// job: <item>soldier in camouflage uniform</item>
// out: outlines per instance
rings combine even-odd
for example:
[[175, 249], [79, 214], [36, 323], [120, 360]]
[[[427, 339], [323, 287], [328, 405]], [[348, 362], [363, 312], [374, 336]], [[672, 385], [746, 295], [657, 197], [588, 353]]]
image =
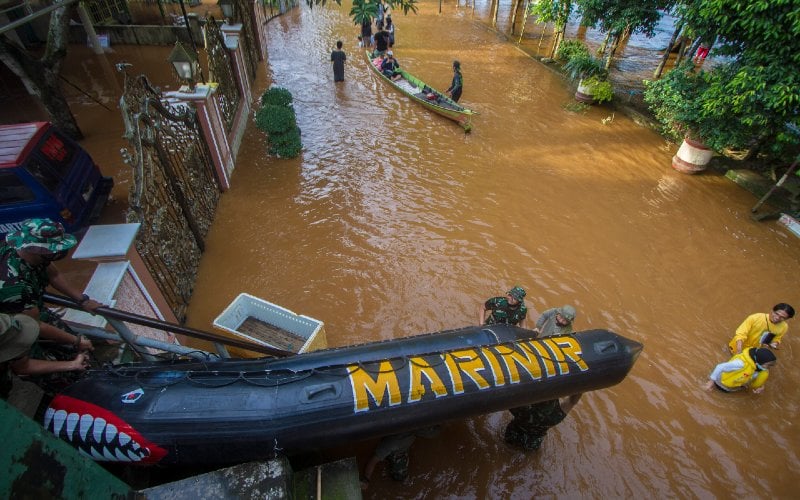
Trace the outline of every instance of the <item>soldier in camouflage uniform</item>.
[[429, 426], [415, 431], [391, 435], [381, 438], [360, 479], [362, 490], [366, 490], [375, 467], [381, 460], [385, 461], [386, 470], [392, 479], [396, 481], [402, 481], [407, 478], [409, 469], [409, 449], [417, 437], [430, 438], [435, 437], [440, 432], [440, 425]]
[[[31, 350], [31, 357], [37, 359], [64, 361], [77, 359], [77, 352], [85, 352], [94, 349], [90, 341], [74, 334], [56, 313], [44, 307], [43, 295], [47, 287], [51, 286], [74, 300], [85, 310], [91, 312], [103, 305], [91, 299], [69, 283], [52, 262], [64, 258], [77, 242], [75, 237], [65, 232], [62, 225], [49, 219], [30, 219], [22, 222], [20, 230], [7, 234], [5, 242], [0, 245], [0, 313], [13, 314], [24, 313], [40, 321], [40, 337], [54, 340], [60, 345], [47, 345], [37, 342]], [[53, 375], [37, 381], [48, 392], [53, 392], [69, 383], [70, 377], [66, 373]], [[63, 347], [68, 343], [72, 347]]]
[[533, 451], [539, 449], [548, 430], [562, 421], [573, 407], [580, 399], [583, 394], [576, 394], [562, 400], [556, 399], [516, 408], [510, 410], [514, 418], [506, 427], [504, 438], [506, 442], [527, 451]]
[[515, 325], [525, 328], [526, 324], [527, 308], [524, 303], [524, 298], [526, 294], [525, 290], [518, 286], [516, 286], [507, 292], [506, 297], [494, 297], [489, 299], [479, 307], [479, 324], [508, 324]]

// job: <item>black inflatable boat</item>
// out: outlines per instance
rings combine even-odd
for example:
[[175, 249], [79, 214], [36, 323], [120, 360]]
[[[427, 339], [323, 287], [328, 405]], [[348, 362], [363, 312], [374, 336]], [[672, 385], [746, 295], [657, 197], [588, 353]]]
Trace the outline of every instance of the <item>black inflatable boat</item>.
[[44, 426], [94, 460], [156, 464], [233, 463], [313, 450], [436, 424], [446, 420], [498, 411], [531, 403], [612, 386], [624, 379], [644, 346], [607, 330], [584, 331], [572, 335], [535, 339], [535, 332], [510, 326], [494, 325], [459, 329], [394, 340], [306, 353], [286, 358], [230, 359], [216, 362], [182, 361], [127, 364], [92, 373], [54, 398], [45, 415]]

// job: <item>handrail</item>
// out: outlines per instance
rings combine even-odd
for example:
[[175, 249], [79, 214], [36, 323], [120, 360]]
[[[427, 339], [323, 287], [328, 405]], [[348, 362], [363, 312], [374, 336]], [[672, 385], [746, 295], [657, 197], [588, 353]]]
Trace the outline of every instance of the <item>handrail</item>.
[[[222, 343], [230, 346], [279, 357], [284, 357], [296, 354], [292, 352], [228, 338], [220, 335], [191, 328], [168, 322], [105, 306], [100, 306], [94, 312], [104, 317], [115, 319], [143, 326], [171, 332], [203, 340]], [[46, 292], [43, 297], [46, 302], [82, 310], [79, 304], [67, 297]]]

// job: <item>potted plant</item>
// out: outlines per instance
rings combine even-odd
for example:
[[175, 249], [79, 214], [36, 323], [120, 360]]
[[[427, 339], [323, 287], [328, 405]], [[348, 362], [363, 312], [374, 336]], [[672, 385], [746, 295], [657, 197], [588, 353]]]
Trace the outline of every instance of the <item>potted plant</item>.
[[713, 156], [713, 151], [707, 147], [704, 140], [713, 125], [713, 121], [705, 118], [703, 97], [708, 85], [707, 81], [702, 73], [694, 73], [690, 67], [682, 66], [671, 71], [658, 81], [645, 81], [644, 99], [657, 120], [662, 124], [662, 134], [677, 142], [681, 140], [681, 147], [672, 160], [672, 167], [683, 173], [696, 173], [704, 170]]
[[577, 50], [566, 63], [563, 68], [569, 77], [574, 80], [578, 80], [578, 88], [575, 94], [576, 100], [585, 103], [600, 103], [606, 101], [610, 101], [613, 96], [613, 90], [610, 83], [607, 80], [608, 73], [604, 68], [601, 61], [589, 54], [587, 49], [586, 53]]

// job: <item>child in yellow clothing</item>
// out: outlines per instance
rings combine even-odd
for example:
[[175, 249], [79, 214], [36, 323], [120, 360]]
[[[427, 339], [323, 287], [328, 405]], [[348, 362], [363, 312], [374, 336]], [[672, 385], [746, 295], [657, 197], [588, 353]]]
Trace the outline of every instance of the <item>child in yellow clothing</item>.
[[727, 392], [731, 392], [749, 388], [755, 393], [761, 393], [764, 389], [764, 385], [769, 375], [768, 369], [776, 363], [776, 356], [768, 348], [752, 348], [735, 355], [727, 362], [718, 364], [709, 376], [709, 380], [705, 387], [708, 391], [715, 387]]

